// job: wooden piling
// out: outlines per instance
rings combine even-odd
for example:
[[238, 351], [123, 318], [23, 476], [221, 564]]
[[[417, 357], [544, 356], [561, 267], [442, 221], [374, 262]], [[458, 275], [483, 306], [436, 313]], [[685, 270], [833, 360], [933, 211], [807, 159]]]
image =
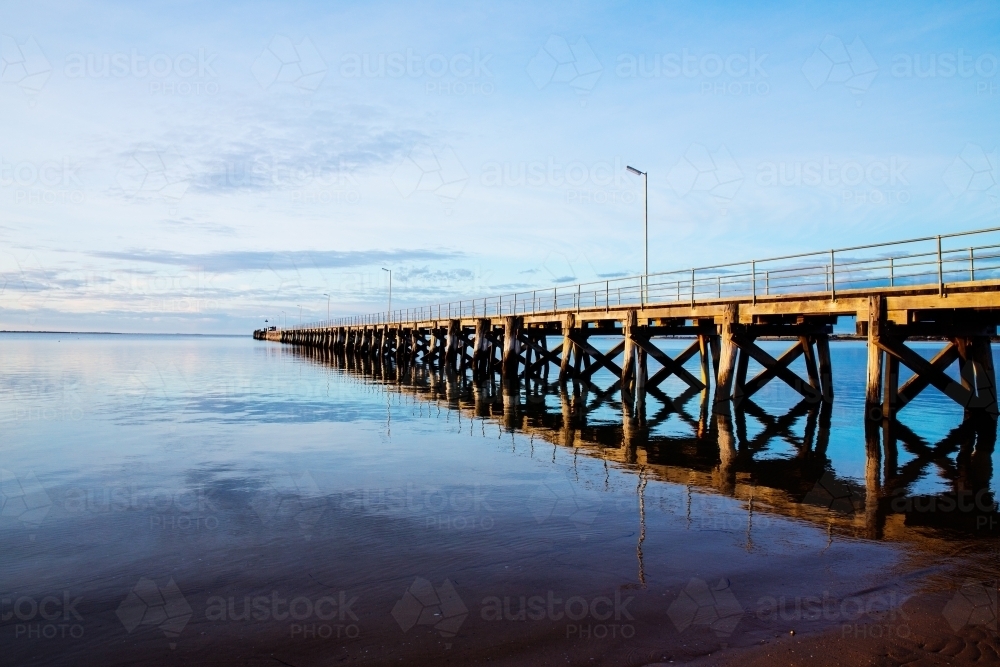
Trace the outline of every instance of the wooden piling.
[[572, 334], [575, 323], [574, 315], [571, 313], [564, 316], [562, 320], [562, 327], [563, 339], [560, 357], [560, 366], [559, 379], [560, 383], [564, 383], [569, 371], [571, 357], [574, 353], [573, 349]]
[[734, 372], [738, 348], [735, 339], [734, 327], [738, 326], [739, 318], [738, 303], [726, 304], [721, 323], [720, 340], [721, 347], [717, 381], [715, 393], [715, 402], [728, 401], [732, 388]]
[[508, 316], [503, 318], [504, 326], [504, 341], [502, 361], [502, 377], [506, 383], [516, 382], [520, 360], [520, 337], [523, 324], [523, 318], [516, 316]]
[[869, 296], [868, 303], [868, 317], [867, 372], [865, 402], [865, 409], [868, 419], [881, 419], [881, 393], [883, 353], [879, 345], [885, 323], [885, 305], [881, 295]]

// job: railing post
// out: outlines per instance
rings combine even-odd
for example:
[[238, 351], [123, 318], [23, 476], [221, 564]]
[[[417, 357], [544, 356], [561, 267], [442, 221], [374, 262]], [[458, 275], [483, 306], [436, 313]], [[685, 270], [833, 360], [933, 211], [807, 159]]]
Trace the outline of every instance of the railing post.
[[695, 299], [695, 269], [691, 268], [691, 279], [690, 300], [690, 304], [693, 308]]
[[556, 312], [558, 308], [557, 305], [557, 287], [553, 287], [553, 312]]
[[578, 313], [580, 309], [581, 285], [579, 283], [577, 287], [578, 287], [576, 297], [576, 309]]
[[722, 296], [721, 293], [721, 275], [717, 277], [718, 283], [718, 298], [720, 298], [720, 300]]
[[894, 258], [890, 257], [889, 262], [889, 269], [890, 287], [894, 287]]
[[756, 284], [755, 263], [754, 259], [751, 263], [751, 272], [752, 294], [752, 303], [756, 304]]
[[970, 273], [970, 281], [975, 281], [974, 253], [974, 250], [971, 246], [969, 249]]
[[536, 311], [536, 305], [537, 291], [533, 289], [532, 296], [532, 313], [533, 315]]
[[835, 270], [835, 252], [832, 248], [830, 251], [830, 282], [831, 300], [836, 300]]
[[938, 269], [939, 291], [939, 295], [943, 297], [944, 295], [943, 267], [942, 258], [941, 236], [937, 235], [937, 259]]
[[606, 312], [608, 312], [610, 307], [610, 293], [609, 289], [610, 281], [606, 281]]
[[769, 295], [769, 271], [765, 271], [765, 295]]

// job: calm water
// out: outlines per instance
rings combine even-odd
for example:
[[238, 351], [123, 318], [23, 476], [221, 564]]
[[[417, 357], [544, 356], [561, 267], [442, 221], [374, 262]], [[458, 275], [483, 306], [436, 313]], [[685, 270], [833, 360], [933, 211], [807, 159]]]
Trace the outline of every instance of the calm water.
[[[512, 397], [417, 366], [401, 369], [359, 364], [271, 343], [220, 337], [5, 334], [0, 337], [2, 384], [0, 460], [0, 637], [10, 664], [194, 664], [467, 663], [645, 664], [756, 643], [793, 625], [800, 632], [869, 621], [924, 588], [995, 577], [995, 426], [962, 423], [962, 410], [931, 389], [902, 411], [894, 450], [873, 460], [862, 420], [865, 346], [839, 341], [832, 346], [836, 401], [829, 412], [798, 406], [794, 392], [774, 382], [724, 422], [675, 381], [647, 399], [644, 420], [624, 425], [618, 393], [601, 394], [613, 379], [599, 373], [590, 391], [531, 391]], [[990, 622], [958, 607], [942, 610], [942, 622], [958, 625]], [[663, 349], [679, 351], [688, 341], [664, 341]], [[923, 355], [933, 355], [935, 344], [914, 344]]]

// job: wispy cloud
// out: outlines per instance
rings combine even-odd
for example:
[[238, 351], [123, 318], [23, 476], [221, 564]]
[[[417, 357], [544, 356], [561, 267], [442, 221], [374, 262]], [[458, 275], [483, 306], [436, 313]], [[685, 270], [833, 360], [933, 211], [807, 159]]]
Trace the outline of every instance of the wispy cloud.
[[418, 261], [449, 260], [463, 257], [465, 253], [449, 250], [418, 249], [414, 250], [322, 251], [297, 251], [277, 252], [255, 251], [232, 251], [198, 254], [183, 253], [154, 250], [105, 251], [89, 253], [92, 257], [133, 262], [141, 262], [172, 266], [181, 266], [210, 273], [230, 273], [268, 269], [276, 271], [309, 268], [328, 269], [370, 266], [378, 264]]

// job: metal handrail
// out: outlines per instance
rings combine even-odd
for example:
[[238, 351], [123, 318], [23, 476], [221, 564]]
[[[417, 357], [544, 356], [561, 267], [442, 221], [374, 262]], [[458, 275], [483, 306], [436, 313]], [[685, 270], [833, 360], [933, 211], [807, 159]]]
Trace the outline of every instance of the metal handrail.
[[[865, 286], [901, 286], [932, 285], [944, 292], [946, 279], [962, 278], [967, 273], [969, 280], [1000, 277], [1000, 251], [1000, 243], [944, 249], [941, 243], [950, 239], [1000, 232], [1000, 226], [948, 234], [728, 263], [560, 286], [436, 304], [319, 321], [282, 329], [291, 331], [363, 324], [376, 325], [468, 317], [513, 315], [656, 303], [689, 302], [740, 297], [756, 299], [760, 297], [805, 292], [828, 293], [835, 300], [837, 291]], [[864, 258], [845, 254], [917, 243], [934, 243], [930, 250]], [[811, 259], [823, 259], [795, 265], [767, 268], [769, 263]]]

